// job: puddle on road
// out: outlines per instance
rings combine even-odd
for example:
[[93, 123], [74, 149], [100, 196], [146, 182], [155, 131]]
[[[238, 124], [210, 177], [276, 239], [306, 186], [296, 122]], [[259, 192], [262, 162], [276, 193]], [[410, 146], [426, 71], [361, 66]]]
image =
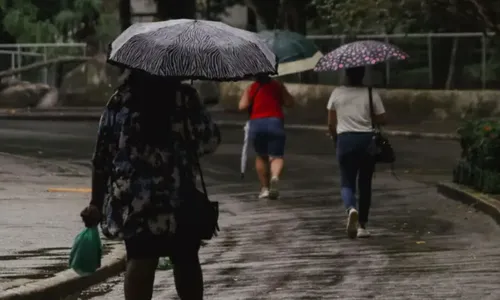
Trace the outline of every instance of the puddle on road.
[[41, 266], [30, 268], [36, 271], [30, 274], [28, 273], [12, 275], [2, 275], [0, 276], [2, 279], [13, 280], [19, 279], [38, 280], [49, 278], [53, 276], [57, 273], [61, 272], [68, 269], [68, 263], [67, 262], [63, 263], [60, 263], [48, 266]]
[[116, 285], [122, 283], [123, 279], [123, 275], [113, 277], [109, 279], [102, 283], [92, 286], [86, 290], [77, 294], [69, 296], [61, 300], [86, 300], [93, 299], [100, 296], [104, 295], [111, 291]]
[[[26, 258], [31, 258], [35, 257], [40, 258], [47, 258], [58, 257], [65, 253], [69, 253], [70, 249], [69, 247], [56, 247], [52, 248], [44, 248], [33, 250], [18, 251], [17, 253], [8, 255], [0, 255], [0, 261], [5, 261], [21, 259]], [[64, 253], [53, 253], [54, 251], [62, 252]]]

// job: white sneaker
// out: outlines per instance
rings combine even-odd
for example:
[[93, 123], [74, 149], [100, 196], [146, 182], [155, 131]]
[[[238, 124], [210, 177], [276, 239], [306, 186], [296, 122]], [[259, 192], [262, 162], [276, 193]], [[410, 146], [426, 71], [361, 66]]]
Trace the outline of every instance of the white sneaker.
[[269, 189], [265, 188], [262, 188], [260, 193], [258, 197], [260, 199], [264, 199], [269, 198]]
[[273, 177], [270, 181], [269, 198], [271, 199], [275, 199], [279, 198], [279, 187], [278, 189], [279, 178], [277, 177]]
[[369, 231], [364, 228], [359, 227], [357, 230], [357, 238], [369, 238], [371, 235]]
[[347, 222], [346, 231], [349, 238], [355, 238], [357, 235], [358, 231], [357, 227], [358, 223], [358, 216], [359, 218], [358, 211], [355, 209], [350, 209], [349, 212], [349, 214]]

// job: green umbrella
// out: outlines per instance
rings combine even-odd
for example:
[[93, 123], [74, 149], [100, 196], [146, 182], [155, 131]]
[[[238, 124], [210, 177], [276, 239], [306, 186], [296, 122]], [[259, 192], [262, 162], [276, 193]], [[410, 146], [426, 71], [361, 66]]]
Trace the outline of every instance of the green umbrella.
[[297, 33], [284, 30], [266, 30], [258, 33], [259, 37], [265, 41], [279, 59], [278, 71], [278, 75], [284, 75], [297, 73], [310, 70], [314, 68], [319, 59], [323, 56], [314, 42], [302, 35]]

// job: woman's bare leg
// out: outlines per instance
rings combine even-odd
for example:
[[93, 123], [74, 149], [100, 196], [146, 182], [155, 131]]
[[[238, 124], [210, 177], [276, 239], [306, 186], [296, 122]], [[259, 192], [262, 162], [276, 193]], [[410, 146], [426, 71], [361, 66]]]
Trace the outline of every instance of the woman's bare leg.
[[281, 175], [284, 165], [284, 159], [281, 157], [270, 157], [270, 168], [271, 178], [279, 178]]
[[272, 199], [277, 199], [279, 196], [279, 178], [281, 174], [283, 168], [284, 162], [283, 158], [279, 157], [271, 157], [270, 160], [270, 169], [271, 175], [269, 191], [269, 198]]
[[269, 188], [269, 180], [270, 182], [269, 173], [269, 161], [268, 157], [261, 156], [257, 156], [256, 159], [256, 169], [259, 180], [262, 188]]

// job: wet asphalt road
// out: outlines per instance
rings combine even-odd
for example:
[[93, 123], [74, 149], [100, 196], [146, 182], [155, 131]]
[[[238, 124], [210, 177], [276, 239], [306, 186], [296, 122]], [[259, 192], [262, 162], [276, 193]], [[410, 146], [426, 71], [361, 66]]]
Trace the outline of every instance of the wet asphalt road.
[[[93, 122], [5, 121], [0, 119], [0, 151], [5, 152], [42, 158], [54, 159], [81, 163], [88, 165], [93, 148], [97, 124]], [[437, 141], [400, 138], [392, 138], [391, 141], [398, 155], [398, 161], [395, 166], [400, 175], [404, 174], [414, 176], [420, 180], [435, 181], [436, 176], [441, 176], [440, 179], [449, 178], [450, 170], [458, 157], [460, 152], [458, 143], [454, 141]], [[322, 132], [306, 131], [294, 131], [289, 133], [287, 148], [293, 153], [313, 156], [320, 155], [326, 155], [332, 158], [332, 143]], [[230, 143], [241, 144], [242, 133], [236, 129], [229, 129], [224, 131], [223, 140]], [[388, 167], [379, 167], [380, 171], [387, 171]]]
[[[292, 132], [289, 136], [286, 173], [282, 183], [282, 199], [275, 201], [258, 201], [254, 198], [258, 188], [252, 169], [245, 180], [240, 180], [238, 172], [241, 132], [233, 129], [223, 131], [223, 144], [217, 154], [203, 161], [212, 197], [222, 202], [222, 234], [201, 251], [206, 283], [207, 299], [499, 299], [500, 279], [499, 229], [494, 222], [484, 215], [438, 195], [431, 183], [449, 177], [451, 167], [459, 153], [457, 142], [431, 142], [419, 140], [391, 139], [400, 157], [396, 167], [402, 181], [396, 181], [381, 167], [375, 178], [373, 211], [370, 226], [374, 236], [367, 240], [350, 240], [345, 238], [344, 225], [345, 217], [339, 197], [338, 174], [331, 150], [331, 143], [322, 133]], [[87, 164], [93, 145], [95, 123], [0, 122], [0, 151]], [[80, 299], [123, 299], [121, 278], [117, 277], [84, 293]], [[155, 299], [175, 299], [171, 274], [160, 270], [157, 274]]]

